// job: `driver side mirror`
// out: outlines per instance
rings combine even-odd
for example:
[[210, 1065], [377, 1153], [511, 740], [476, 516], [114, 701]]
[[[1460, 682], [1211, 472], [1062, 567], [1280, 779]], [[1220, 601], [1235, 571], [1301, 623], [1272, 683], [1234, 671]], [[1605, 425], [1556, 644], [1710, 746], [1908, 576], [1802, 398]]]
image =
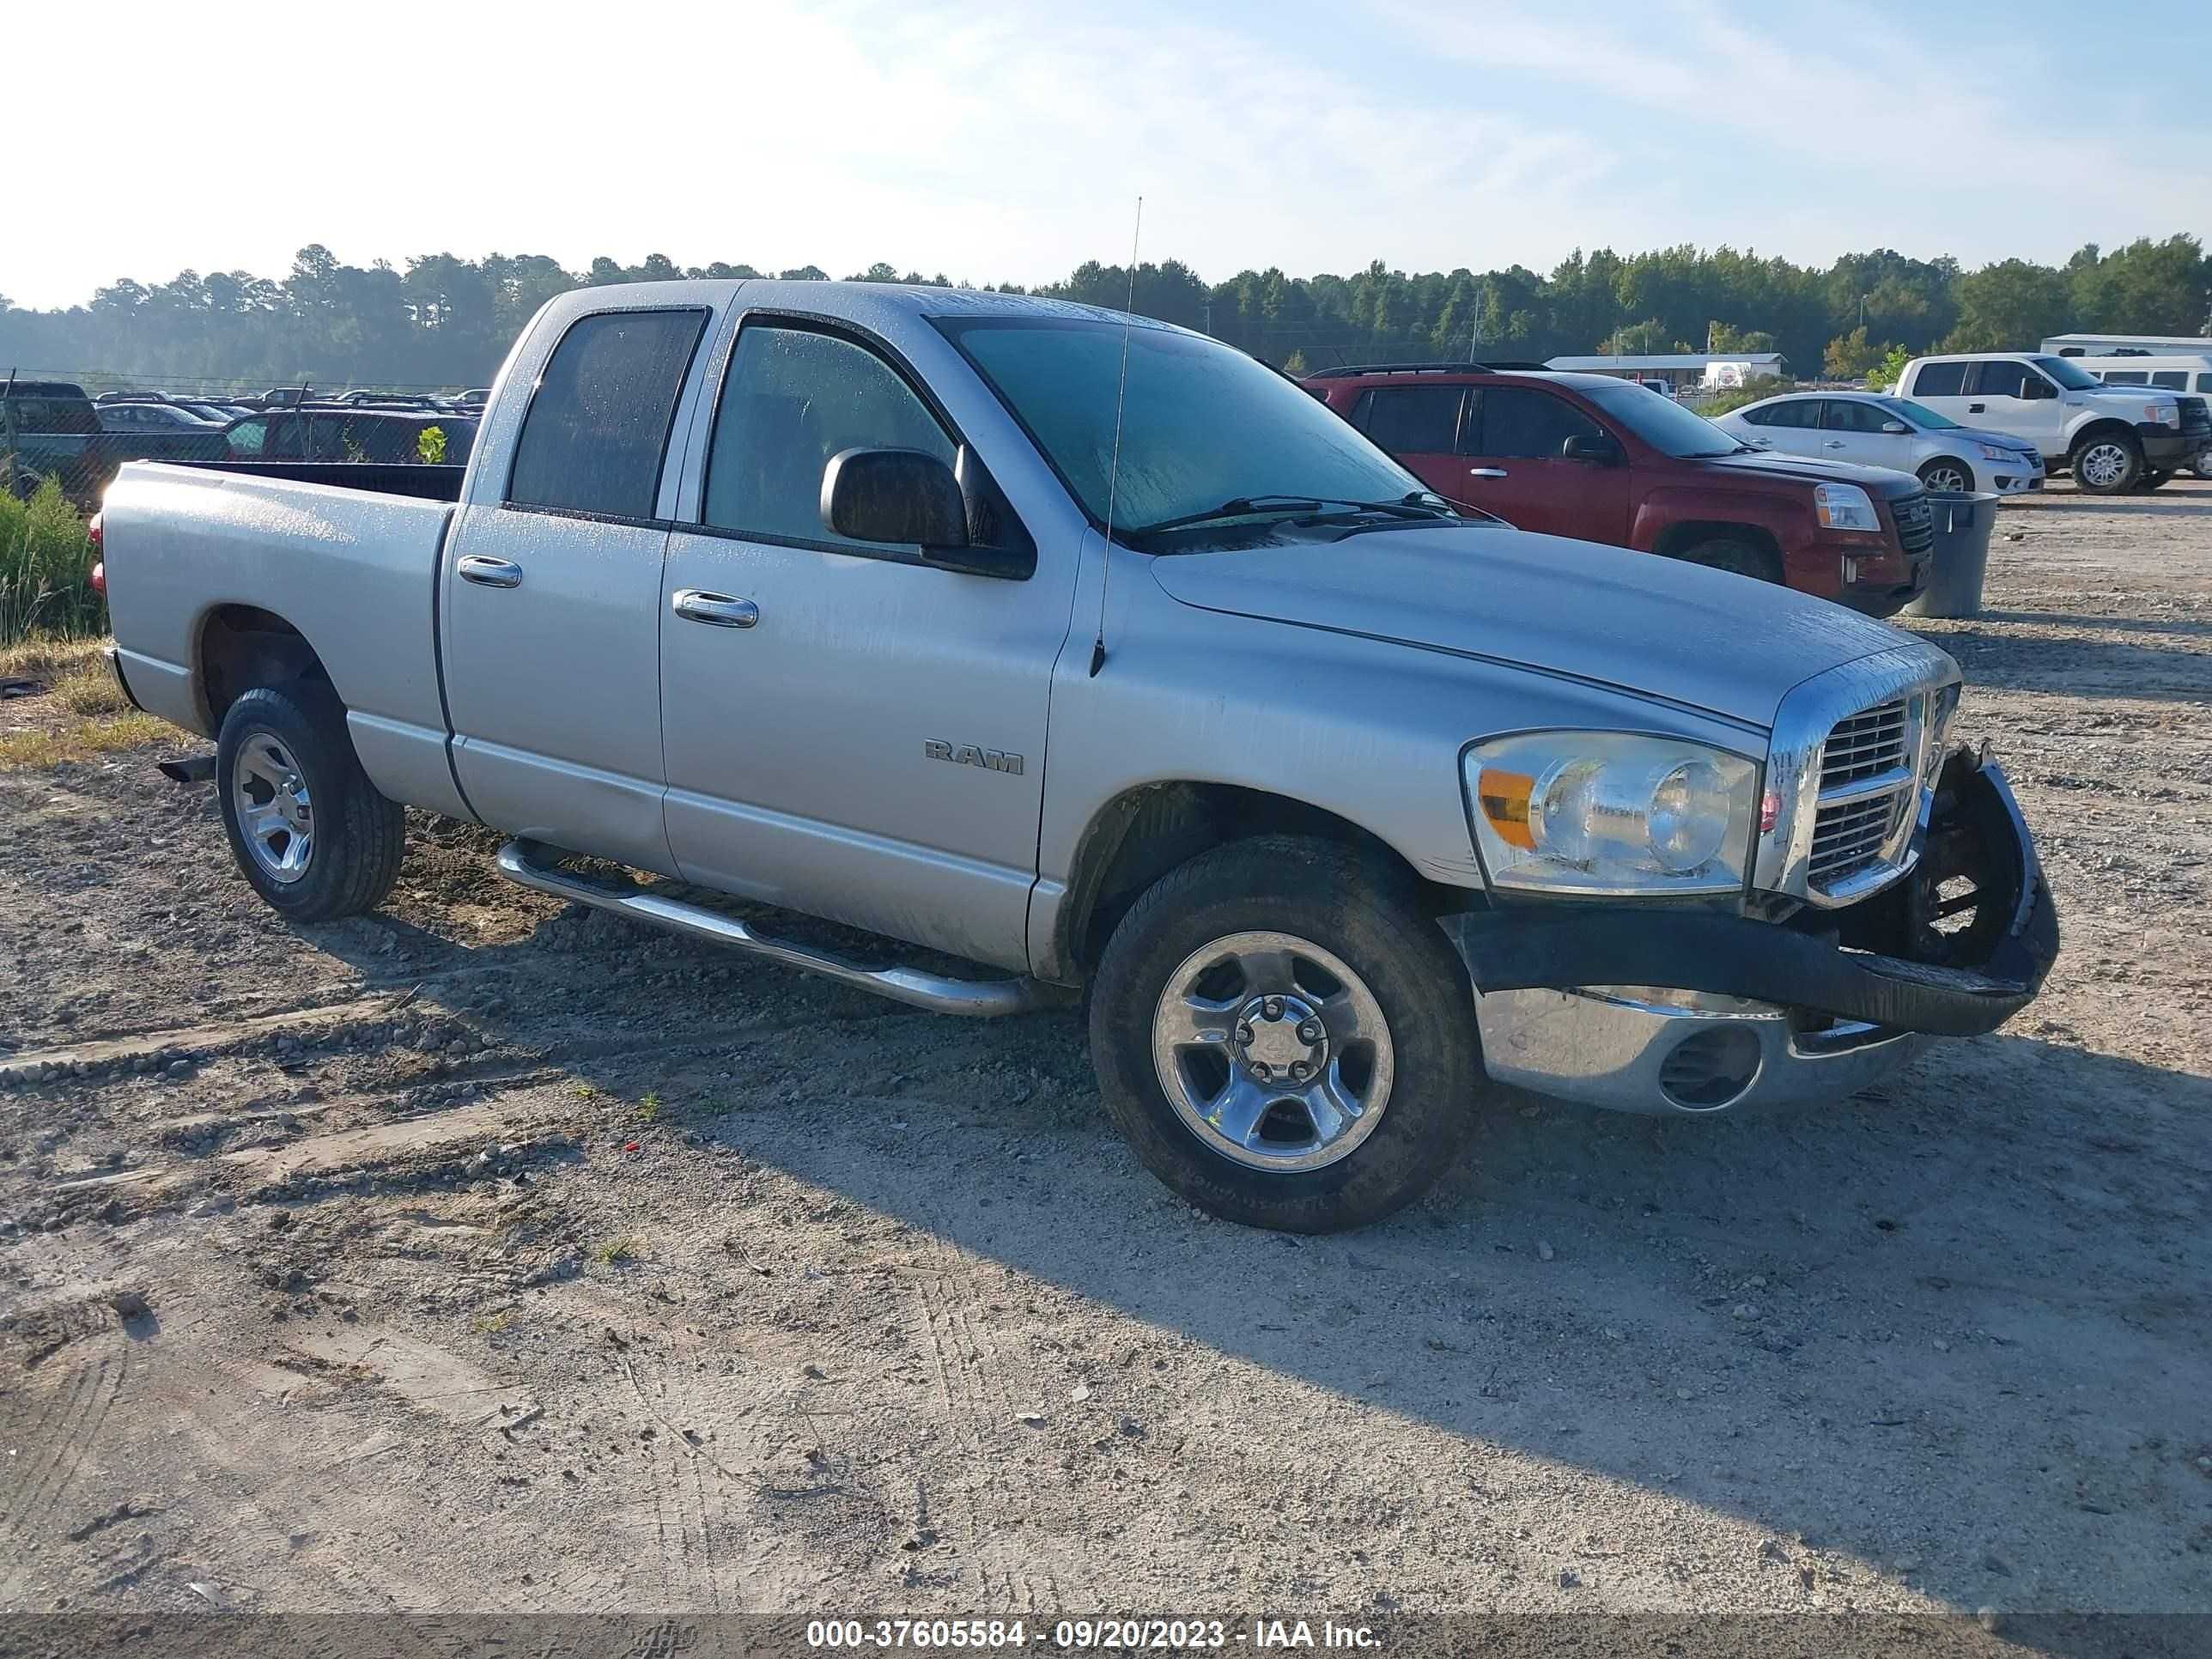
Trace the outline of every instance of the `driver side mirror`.
[[1881, 424], [1881, 430], [1883, 434], [1890, 435], [1909, 435], [1911, 429], [1905, 422], [1895, 420], [1887, 420]]
[[2024, 400], [2033, 401], [2055, 397], [2055, 390], [2046, 382], [2032, 375], [2024, 378], [2020, 388], [2019, 396]]
[[1618, 465], [1625, 457], [1620, 445], [1610, 436], [1577, 434], [1568, 437], [1562, 445], [1561, 453], [1564, 459], [1586, 461], [1602, 465]]
[[922, 451], [895, 448], [852, 448], [836, 454], [824, 469], [820, 502], [823, 526], [838, 537], [858, 541], [919, 545], [925, 549], [965, 549], [969, 541], [965, 501], [951, 469], [937, 458]]

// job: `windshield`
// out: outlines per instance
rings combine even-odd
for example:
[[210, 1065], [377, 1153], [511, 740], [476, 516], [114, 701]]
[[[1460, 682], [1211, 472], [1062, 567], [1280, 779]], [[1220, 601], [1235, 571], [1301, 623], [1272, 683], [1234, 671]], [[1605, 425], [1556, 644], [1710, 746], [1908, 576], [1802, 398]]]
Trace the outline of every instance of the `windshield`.
[[1106, 521], [1110, 493], [1114, 521], [1135, 535], [1172, 520], [1207, 514], [1228, 502], [1292, 496], [1308, 501], [1396, 502], [1425, 491], [1421, 483], [1297, 385], [1230, 346], [1140, 321], [1127, 330], [1127, 388], [1120, 425], [1119, 477], [1111, 489], [1125, 330], [1118, 321], [1025, 317], [935, 319], [1028, 432], [1095, 523]]
[[2066, 390], [2096, 390], [2101, 383], [2069, 361], [2053, 356], [2044, 356], [2033, 359], [2033, 365]]
[[1598, 388], [1583, 388], [1584, 395], [1648, 444], [1673, 458], [1710, 457], [1732, 453], [1747, 447], [1717, 425], [1666, 398], [1654, 397], [1648, 389], [1625, 382]]
[[1881, 407], [1922, 429], [1936, 430], [1956, 428], [1960, 424], [1912, 400], [1896, 398], [1886, 398], [1873, 400]]

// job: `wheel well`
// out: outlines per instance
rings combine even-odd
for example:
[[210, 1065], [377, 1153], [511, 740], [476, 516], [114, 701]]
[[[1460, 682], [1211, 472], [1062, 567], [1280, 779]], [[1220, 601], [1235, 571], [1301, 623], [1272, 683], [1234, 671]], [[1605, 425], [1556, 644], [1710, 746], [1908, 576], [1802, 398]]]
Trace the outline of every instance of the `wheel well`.
[[2069, 457], [2094, 439], [2118, 436], [2140, 444], [2140, 441], [2133, 428], [2126, 422], [2115, 419], [2106, 418], [2092, 422], [2079, 430], [2069, 444], [2068, 453]]
[[1656, 538], [1651, 550], [1659, 556], [1679, 557], [1698, 544], [1713, 539], [1739, 540], [1772, 556], [1779, 567], [1783, 553], [1778, 539], [1768, 531], [1757, 526], [1724, 521], [1691, 521], [1668, 526]]
[[1067, 896], [1061, 908], [1057, 957], [1064, 964], [1088, 974], [1123, 915], [1144, 891], [1169, 872], [1213, 847], [1263, 834], [1289, 834], [1338, 842], [1414, 881], [1431, 906], [1441, 912], [1449, 894], [1463, 905], [1469, 895], [1424, 880], [1398, 852], [1373, 833], [1325, 809], [1286, 797], [1233, 785], [1176, 781], [1143, 785], [1112, 800], [1093, 819], [1079, 847]]
[[248, 690], [305, 680], [329, 683], [328, 674], [311, 645], [296, 628], [272, 612], [245, 605], [224, 605], [211, 611], [203, 623], [198, 655], [201, 690], [209, 712], [210, 729], [218, 728], [230, 704]]

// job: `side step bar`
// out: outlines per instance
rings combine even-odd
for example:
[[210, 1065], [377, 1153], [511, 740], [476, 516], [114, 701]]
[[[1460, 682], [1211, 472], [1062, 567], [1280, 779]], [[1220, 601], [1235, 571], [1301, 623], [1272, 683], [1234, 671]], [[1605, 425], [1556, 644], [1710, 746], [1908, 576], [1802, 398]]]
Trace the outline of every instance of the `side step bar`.
[[958, 980], [904, 968], [871, 969], [825, 951], [763, 936], [738, 919], [707, 908], [659, 896], [647, 889], [606, 885], [558, 866], [559, 852], [540, 843], [520, 838], [505, 842], [495, 855], [499, 873], [522, 886], [813, 973], [930, 1012], [978, 1017], [1006, 1016], [1062, 1004], [1069, 994], [1028, 976], [988, 981]]

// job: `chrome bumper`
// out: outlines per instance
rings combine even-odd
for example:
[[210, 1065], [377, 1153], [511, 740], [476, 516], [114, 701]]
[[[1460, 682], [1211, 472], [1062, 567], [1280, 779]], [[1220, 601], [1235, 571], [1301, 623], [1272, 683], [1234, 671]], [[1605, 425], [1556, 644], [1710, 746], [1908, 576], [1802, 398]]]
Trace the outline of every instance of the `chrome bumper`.
[[1790, 1012], [1776, 1006], [1725, 996], [1653, 988], [1613, 987], [1476, 992], [1476, 1012], [1486, 1069], [1495, 1080], [1553, 1097], [1616, 1110], [1663, 1115], [1734, 1112], [1800, 1102], [1839, 1100], [1893, 1073], [1925, 1048], [1927, 1036], [1858, 1022], [1836, 1021], [1820, 1030], [1793, 1029]]

